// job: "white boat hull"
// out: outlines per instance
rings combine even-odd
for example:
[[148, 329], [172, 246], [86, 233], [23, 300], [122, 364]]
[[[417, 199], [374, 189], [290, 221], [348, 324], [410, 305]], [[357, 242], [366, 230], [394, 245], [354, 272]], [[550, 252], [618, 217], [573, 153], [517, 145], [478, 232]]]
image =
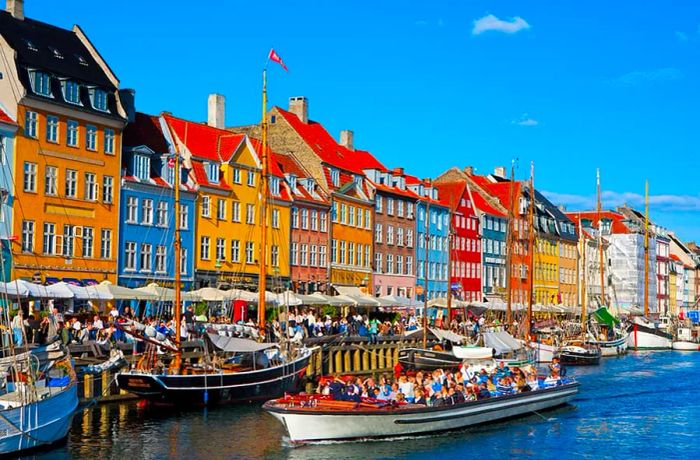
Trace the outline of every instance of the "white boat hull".
[[628, 345], [628, 335], [625, 335], [617, 339], [609, 341], [603, 341], [589, 340], [585, 343], [598, 346], [601, 351], [601, 357], [612, 357], [619, 356], [623, 355], [627, 353]]
[[653, 350], [672, 349], [672, 340], [670, 338], [639, 330], [633, 330], [629, 332], [628, 341], [628, 346], [636, 350]]
[[74, 384], [62, 392], [46, 399], [37, 402], [0, 411], [0, 455], [3, 455], [54, 443], [65, 438], [71, 426], [74, 413], [78, 405], [77, 385]]
[[568, 403], [578, 393], [578, 384], [575, 383], [521, 394], [465, 403], [460, 405], [407, 411], [403, 413], [399, 410], [370, 413], [359, 413], [352, 411], [337, 413], [323, 413], [305, 412], [283, 409], [273, 410], [265, 408], [286, 427], [291, 441], [295, 443], [304, 443], [328, 440], [344, 440], [406, 436], [453, 430], [526, 414], [555, 407]]
[[700, 351], [700, 344], [692, 342], [686, 341], [674, 341], [672, 344], [672, 349], [680, 351]]

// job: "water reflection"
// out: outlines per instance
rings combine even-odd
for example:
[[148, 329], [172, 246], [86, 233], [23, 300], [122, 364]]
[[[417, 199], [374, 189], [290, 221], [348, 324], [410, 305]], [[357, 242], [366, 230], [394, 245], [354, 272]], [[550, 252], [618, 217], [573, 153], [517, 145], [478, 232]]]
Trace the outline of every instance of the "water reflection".
[[602, 361], [601, 367], [572, 369], [582, 382], [581, 393], [573, 405], [519, 419], [446, 434], [387, 441], [336, 443], [291, 447], [284, 440], [282, 425], [255, 406], [225, 407], [207, 410], [177, 411], [134, 402], [94, 406], [76, 415], [68, 442], [53, 449], [23, 457], [27, 459], [62, 459], [87, 458], [133, 460], [145, 458], [230, 459], [244, 458], [249, 459], [380, 459], [389, 458], [424, 459], [438, 456], [442, 459], [473, 457], [481, 460], [509, 458], [638, 458], [641, 452], [653, 452], [655, 456], [677, 457], [678, 452], [690, 453], [696, 446], [693, 433], [700, 422], [700, 400], [695, 398], [696, 390], [694, 379], [700, 366], [700, 354], [649, 353]]

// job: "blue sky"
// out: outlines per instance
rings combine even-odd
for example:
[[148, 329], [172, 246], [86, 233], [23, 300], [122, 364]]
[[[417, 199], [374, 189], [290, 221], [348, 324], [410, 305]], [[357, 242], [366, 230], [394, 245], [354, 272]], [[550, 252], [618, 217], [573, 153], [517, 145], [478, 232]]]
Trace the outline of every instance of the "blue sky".
[[402, 166], [418, 176], [434, 176], [449, 167], [473, 165], [480, 174], [519, 159], [518, 175], [525, 177], [533, 160], [536, 167], [536, 186], [572, 210], [594, 206], [595, 170], [600, 167], [606, 207], [626, 202], [641, 206], [645, 177], [650, 180], [652, 218], [687, 239], [700, 239], [700, 157], [697, 152], [700, 138], [700, 1], [686, 0], [623, 2], [599, 1], [417, 1], [401, 2], [225, 1], [120, 1], [117, 8], [96, 8], [93, 0], [66, 0], [61, 9], [49, 0], [27, 0], [26, 16], [67, 27], [79, 23], [119, 77], [123, 86], [136, 88], [138, 109], [155, 114], [163, 110], [196, 120], [206, 120], [206, 94], [217, 91], [227, 96], [227, 125], [254, 123], [260, 118], [260, 72], [269, 48], [274, 47], [290, 68], [289, 74], [273, 67], [269, 80], [270, 103], [286, 107], [288, 96], [306, 95], [310, 100], [310, 117], [322, 122], [336, 137], [341, 129], [354, 129], [356, 146], [372, 151], [387, 167]]

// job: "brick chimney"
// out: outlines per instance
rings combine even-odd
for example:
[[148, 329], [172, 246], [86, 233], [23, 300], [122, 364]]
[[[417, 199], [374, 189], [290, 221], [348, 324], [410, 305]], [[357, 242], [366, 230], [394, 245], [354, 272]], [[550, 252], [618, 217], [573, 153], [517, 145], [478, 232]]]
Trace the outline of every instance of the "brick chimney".
[[293, 113], [304, 123], [308, 123], [308, 101], [306, 97], [302, 96], [295, 97], [290, 97], [289, 102], [289, 112]]
[[6, 11], [12, 15], [15, 18], [19, 20], [24, 20], [24, 0], [6, 0]]
[[506, 178], [506, 168], [502, 166], [495, 167], [493, 175], [500, 178]]
[[471, 176], [474, 174], [474, 167], [472, 166], [466, 166], [463, 171], [466, 175]]
[[392, 169], [392, 173], [395, 175], [399, 176], [403, 176], [404, 174], [404, 168], [402, 167], [396, 167]]
[[207, 123], [209, 126], [221, 129], [225, 129], [225, 97], [220, 94], [213, 93], [208, 95], [208, 114]]
[[340, 135], [340, 144], [350, 150], [354, 150], [354, 132], [350, 130], [341, 130]]

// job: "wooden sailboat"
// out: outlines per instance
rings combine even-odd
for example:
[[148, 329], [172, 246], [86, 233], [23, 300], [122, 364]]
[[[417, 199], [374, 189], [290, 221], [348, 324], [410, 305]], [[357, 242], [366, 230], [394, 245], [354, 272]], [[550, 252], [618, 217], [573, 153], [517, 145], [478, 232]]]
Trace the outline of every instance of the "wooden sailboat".
[[649, 241], [650, 237], [649, 232], [649, 220], [648, 179], [645, 184], [645, 209], [644, 232], [644, 317], [633, 317], [631, 323], [628, 327], [629, 334], [627, 342], [630, 347], [636, 350], [663, 350], [672, 348], [673, 336], [648, 319], [650, 314], [649, 303]]
[[[226, 337], [210, 333], [206, 334], [213, 358], [203, 363], [193, 364], [183, 362], [180, 344], [182, 323], [181, 319], [179, 253], [180, 248], [179, 221], [175, 218], [175, 301], [173, 306], [175, 323], [174, 347], [169, 367], [165, 367], [157, 353], [155, 344], [151, 346], [151, 355], [146, 354], [137, 366], [118, 375], [117, 384], [124, 390], [155, 402], [177, 405], [197, 405], [264, 400], [298, 390], [312, 354], [312, 350], [304, 347], [282, 349], [279, 344], [260, 342], [248, 338]], [[267, 210], [268, 178], [267, 113], [266, 70], [263, 70], [262, 109], [262, 140], [261, 161], [262, 165], [261, 196], [261, 234], [258, 318], [259, 331], [265, 331], [265, 306], [268, 214]], [[174, 194], [175, 209], [179, 209], [180, 179], [180, 152], [174, 147], [176, 179]], [[136, 329], [129, 332], [137, 335]]]

